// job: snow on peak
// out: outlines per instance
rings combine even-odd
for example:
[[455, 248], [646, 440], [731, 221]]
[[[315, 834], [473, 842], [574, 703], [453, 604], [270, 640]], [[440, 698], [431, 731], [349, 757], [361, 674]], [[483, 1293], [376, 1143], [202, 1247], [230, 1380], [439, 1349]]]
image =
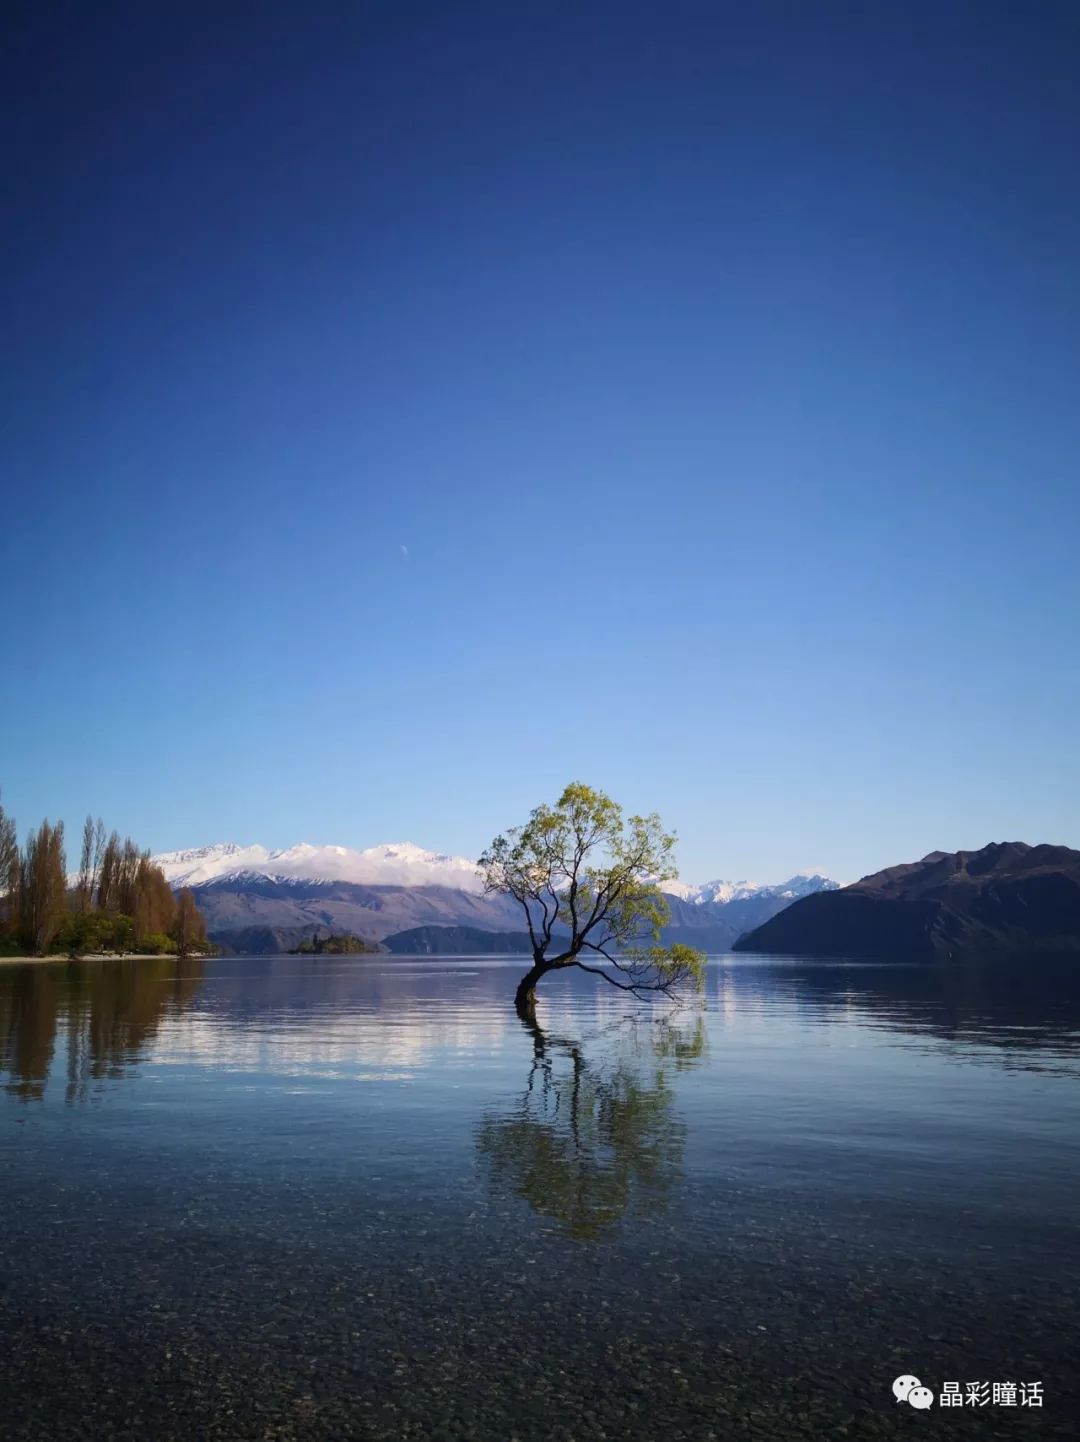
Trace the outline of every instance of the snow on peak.
[[198, 886], [233, 877], [267, 877], [275, 880], [339, 882], [368, 885], [451, 886], [459, 890], [480, 891], [483, 883], [474, 861], [429, 851], [408, 842], [385, 844], [360, 851], [336, 845], [319, 846], [303, 843], [273, 851], [260, 845], [240, 846], [235, 843], [223, 843], [196, 849], [166, 853], [153, 858], [173, 887]]
[[226, 873], [245, 871], [259, 871], [271, 854], [266, 848], [257, 845], [244, 847], [229, 841], [200, 848], [163, 853], [152, 857], [153, 862], [160, 867], [168, 881], [175, 887], [200, 885]]
[[662, 888], [667, 893], [696, 904], [703, 904], [707, 902], [725, 902], [753, 894], [761, 889], [757, 883], [746, 881], [723, 881], [719, 880], [696, 885], [674, 880], [663, 883]]
[[662, 889], [669, 894], [696, 905], [711, 903], [723, 904], [752, 897], [782, 897], [794, 899], [821, 890], [838, 889], [838, 884], [819, 874], [808, 875], [800, 874], [780, 884], [762, 884], [745, 880], [737, 881], [716, 880], [695, 886], [677, 881], [665, 882]]

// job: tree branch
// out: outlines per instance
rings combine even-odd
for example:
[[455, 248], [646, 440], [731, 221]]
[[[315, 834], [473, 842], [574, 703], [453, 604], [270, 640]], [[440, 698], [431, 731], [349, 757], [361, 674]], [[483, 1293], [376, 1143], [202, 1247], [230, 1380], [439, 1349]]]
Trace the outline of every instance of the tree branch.
[[657, 981], [653, 983], [641, 982], [622, 982], [611, 976], [601, 968], [590, 966], [578, 960], [574, 964], [581, 969], [604, 979], [617, 988], [637, 994], [641, 992], [661, 992], [670, 997], [672, 992], [673, 981]]

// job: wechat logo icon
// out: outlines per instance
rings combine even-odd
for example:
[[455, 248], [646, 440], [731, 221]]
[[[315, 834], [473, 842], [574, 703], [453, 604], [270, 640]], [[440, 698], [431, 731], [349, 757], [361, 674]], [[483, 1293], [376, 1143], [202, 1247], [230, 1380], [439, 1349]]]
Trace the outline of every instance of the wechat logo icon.
[[907, 1402], [915, 1408], [921, 1410], [929, 1408], [933, 1402], [933, 1392], [928, 1388], [924, 1387], [916, 1376], [909, 1374], [905, 1374], [896, 1378], [892, 1386], [892, 1390], [898, 1402]]

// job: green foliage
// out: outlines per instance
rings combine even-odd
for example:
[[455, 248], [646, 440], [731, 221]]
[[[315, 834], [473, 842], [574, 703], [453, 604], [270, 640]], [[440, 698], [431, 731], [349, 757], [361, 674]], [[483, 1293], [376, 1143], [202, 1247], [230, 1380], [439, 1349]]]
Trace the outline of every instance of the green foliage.
[[73, 957], [78, 957], [91, 953], [98, 953], [108, 948], [112, 929], [112, 919], [91, 913], [75, 912], [67, 915], [55, 938], [54, 949]]
[[99, 912], [72, 912], [67, 915], [52, 944], [52, 950], [76, 958], [94, 954], [117, 953], [122, 954], [134, 949], [142, 954], [165, 955], [176, 953], [175, 940], [164, 932], [153, 932], [137, 938], [134, 919], [125, 915], [106, 915]]
[[[674, 834], [667, 832], [656, 814], [624, 817], [622, 808], [602, 792], [576, 781], [566, 787], [556, 804], [536, 807], [526, 824], [496, 837], [480, 861], [486, 891], [507, 894], [519, 903], [527, 920], [536, 971], [576, 965], [632, 992], [672, 991], [683, 986], [701, 987], [704, 975], [704, 955], [687, 946], [660, 947], [660, 934], [671, 913], [660, 883], [676, 878]], [[601, 961], [615, 973], [601, 969]]]
[[135, 929], [133, 919], [126, 915], [118, 915], [111, 919], [111, 926], [109, 934], [110, 942], [110, 949], [122, 954], [134, 949]]
[[146, 934], [138, 943], [139, 950], [151, 954], [174, 954], [176, 950], [176, 941], [166, 933], [155, 932]]

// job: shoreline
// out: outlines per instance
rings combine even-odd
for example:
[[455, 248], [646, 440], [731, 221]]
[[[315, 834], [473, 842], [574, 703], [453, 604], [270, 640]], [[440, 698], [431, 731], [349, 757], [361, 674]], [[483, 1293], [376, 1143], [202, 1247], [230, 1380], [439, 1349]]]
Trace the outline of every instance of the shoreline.
[[175, 953], [160, 952], [156, 953], [90, 953], [74, 958], [63, 953], [38, 956], [33, 955], [21, 956], [0, 956], [0, 965], [47, 964], [69, 963], [78, 964], [88, 961], [117, 961], [162, 959], [185, 960], [198, 954], [192, 952], [186, 957], [177, 957]]

